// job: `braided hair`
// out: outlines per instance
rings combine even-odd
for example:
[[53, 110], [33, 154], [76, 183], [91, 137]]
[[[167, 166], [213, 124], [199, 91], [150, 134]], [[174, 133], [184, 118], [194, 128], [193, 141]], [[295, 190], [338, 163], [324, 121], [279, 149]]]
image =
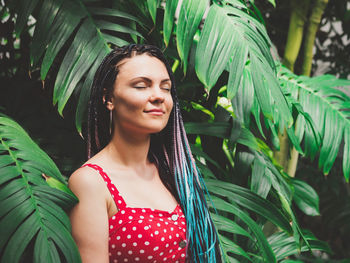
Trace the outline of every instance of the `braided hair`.
[[104, 58], [95, 75], [91, 91], [90, 100], [88, 106], [88, 122], [87, 126], [88, 132], [87, 149], [88, 159], [105, 147], [109, 142], [113, 133], [109, 126], [111, 116], [105, 104], [113, 90], [115, 80], [119, 71], [117, 64], [124, 59], [144, 54], [158, 58], [165, 65], [172, 84], [171, 93], [173, 101], [173, 108], [170, 114], [168, 122], [165, 128], [157, 134], [152, 133], [148, 158], [157, 165], [160, 177], [164, 184], [177, 200], [182, 208], [186, 219], [187, 231], [187, 252], [190, 262], [211, 262], [209, 263], [221, 262], [220, 249], [218, 235], [216, 231], [212, 220], [210, 216], [203, 189], [206, 189], [203, 180], [192, 156], [189, 144], [185, 132], [179, 105], [176, 93], [174, 77], [169, 64], [160, 49], [154, 46], [145, 44], [131, 44], [113, 50]]

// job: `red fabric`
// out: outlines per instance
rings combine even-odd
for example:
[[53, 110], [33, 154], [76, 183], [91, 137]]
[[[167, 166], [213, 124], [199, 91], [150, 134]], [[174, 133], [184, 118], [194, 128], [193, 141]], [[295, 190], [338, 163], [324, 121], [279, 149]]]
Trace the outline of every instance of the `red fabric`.
[[186, 256], [186, 221], [181, 208], [178, 204], [172, 213], [165, 211], [148, 208], [140, 208], [128, 207], [117, 189], [103, 169], [97, 165], [93, 164], [87, 164], [83, 166], [88, 166], [98, 171], [106, 183], [109, 190], [118, 208], [118, 212], [109, 219], [109, 254], [110, 262], [167, 262], [185, 262]]

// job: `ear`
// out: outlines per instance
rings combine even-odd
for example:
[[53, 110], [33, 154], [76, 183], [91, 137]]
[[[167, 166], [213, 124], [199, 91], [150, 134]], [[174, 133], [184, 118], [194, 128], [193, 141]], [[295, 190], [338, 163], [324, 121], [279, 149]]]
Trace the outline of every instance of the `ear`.
[[106, 101], [106, 97], [104, 95], [103, 97], [103, 101], [106, 106], [107, 109], [111, 111], [112, 110], [114, 109], [114, 105], [111, 98]]
[[104, 94], [102, 100], [103, 98], [103, 104], [105, 104], [107, 109], [109, 110], [113, 110], [114, 108], [113, 101], [112, 103], [112, 98], [107, 98], [110, 97], [106, 95], [106, 90], [104, 90]]
[[110, 111], [114, 109], [114, 105], [111, 100], [110, 100], [106, 102], [106, 106], [109, 111], [110, 109]]

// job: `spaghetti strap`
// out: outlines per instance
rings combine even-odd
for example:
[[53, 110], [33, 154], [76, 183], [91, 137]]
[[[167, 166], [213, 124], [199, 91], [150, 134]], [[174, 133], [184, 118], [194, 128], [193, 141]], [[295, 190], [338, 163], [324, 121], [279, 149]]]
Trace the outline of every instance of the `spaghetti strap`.
[[126, 208], [126, 204], [124, 200], [120, 194], [116, 187], [111, 181], [111, 180], [101, 167], [95, 164], [86, 164], [81, 167], [83, 167], [87, 166], [99, 172], [99, 173], [104, 181], [106, 182], [108, 190], [110, 191], [111, 195], [117, 206], [118, 210], [121, 210]]

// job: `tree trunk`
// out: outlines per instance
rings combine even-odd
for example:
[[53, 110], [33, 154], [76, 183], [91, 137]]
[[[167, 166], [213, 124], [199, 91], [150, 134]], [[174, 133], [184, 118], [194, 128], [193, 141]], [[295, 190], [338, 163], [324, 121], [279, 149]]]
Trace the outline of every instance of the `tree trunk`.
[[307, 21], [307, 16], [310, 4], [310, 0], [291, 0], [291, 6], [292, 10], [291, 14], [289, 27], [287, 41], [284, 55], [283, 64], [292, 71], [294, 71], [294, 65], [300, 50], [301, 45], [302, 41], [305, 22]]
[[313, 56], [313, 51], [314, 43], [316, 38], [316, 34], [318, 30], [321, 19], [328, 2], [328, 0], [316, 0], [313, 6], [306, 33], [305, 37], [304, 50], [304, 56], [303, 61], [302, 70], [301, 74], [303, 75], [310, 76]]
[[[307, 21], [307, 16], [310, 4], [310, 0], [292, 0], [291, 3], [291, 8], [292, 8], [289, 27], [287, 41], [284, 55], [283, 64], [292, 71], [294, 71], [294, 65], [299, 53], [302, 41], [305, 22]], [[287, 172], [289, 160], [289, 140], [285, 129], [283, 133], [279, 133], [280, 150], [274, 152], [274, 156], [277, 161], [284, 169]]]
[[[304, 54], [301, 74], [303, 75], [310, 76], [312, 65], [313, 54], [313, 50], [314, 44], [321, 19], [328, 2], [328, 0], [316, 0], [313, 6], [309, 20], [308, 25], [306, 32], [303, 50]], [[290, 155], [290, 159], [287, 163], [286, 167], [286, 171], [290, 176], [294, 177], [295, 175], [298, 159], [299, 154], [293, 146]]]

